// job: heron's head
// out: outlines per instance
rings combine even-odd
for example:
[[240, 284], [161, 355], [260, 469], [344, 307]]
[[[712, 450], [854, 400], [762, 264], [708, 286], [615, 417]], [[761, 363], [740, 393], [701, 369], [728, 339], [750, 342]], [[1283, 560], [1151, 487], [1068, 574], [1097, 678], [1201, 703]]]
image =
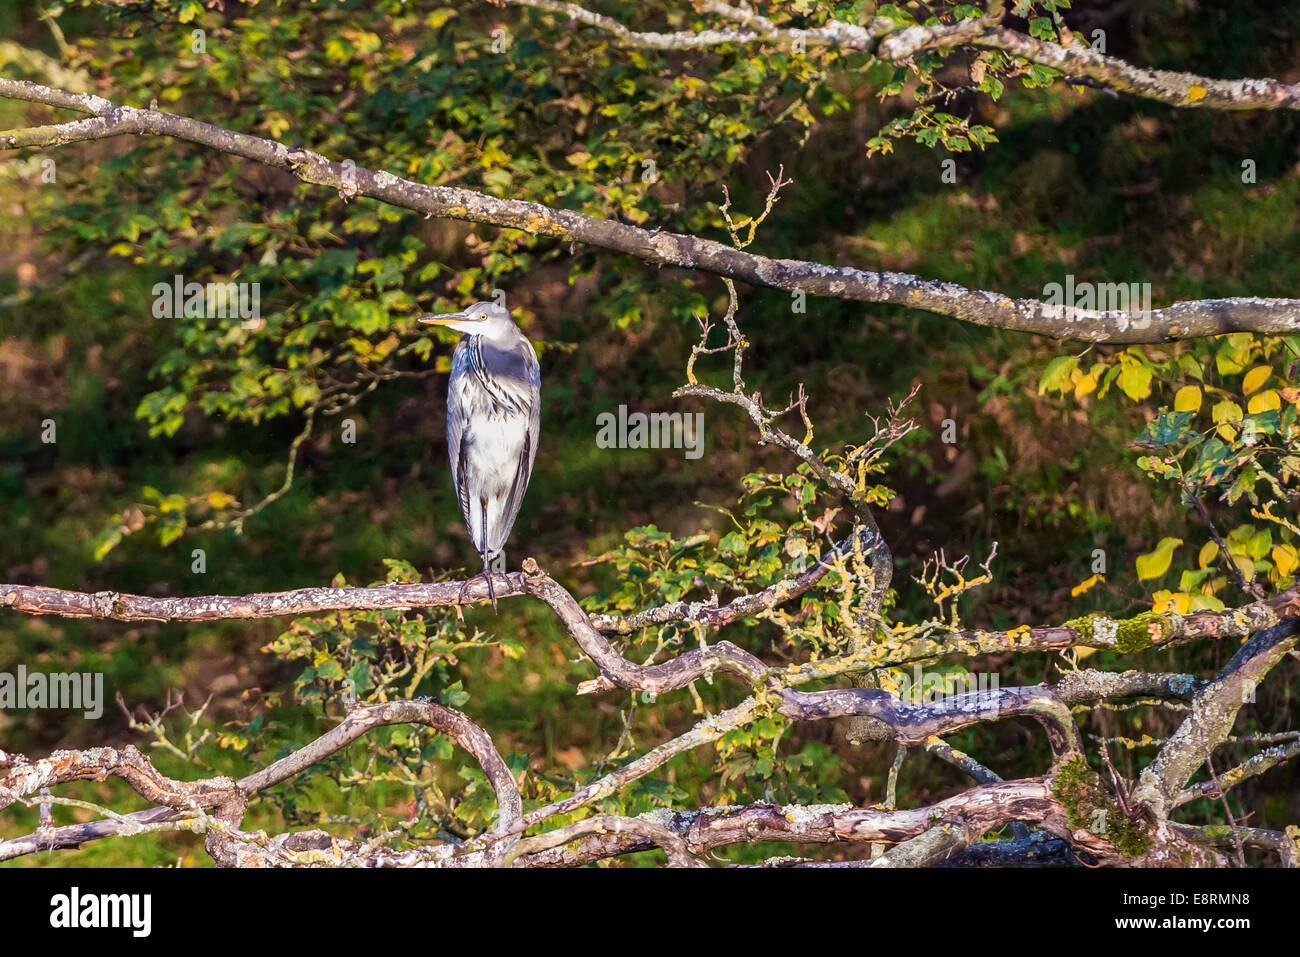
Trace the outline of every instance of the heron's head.
[[488, 301], [482, 301], [474, 304], [462, 312], [421, 317], [418, 321], [422, 323], [445, 326], [465, 334], [486, 336], [490, 339], [497, 339], [516, 329], [508, 311], [499, 303]]

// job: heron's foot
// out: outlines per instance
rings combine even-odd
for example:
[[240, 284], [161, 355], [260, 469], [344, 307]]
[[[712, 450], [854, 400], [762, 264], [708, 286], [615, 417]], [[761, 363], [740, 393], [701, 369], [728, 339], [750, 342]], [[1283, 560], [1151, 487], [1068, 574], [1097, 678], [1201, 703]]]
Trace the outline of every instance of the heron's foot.
[[465, 580], [462, 584], [458, 593], [457, 604], [462, 605], [466, 604], [465, 595], [468, 588], [476, 581], [480, 578], [484, 578], [487, 582], [489, 595], [489, 599], [493, 608], [494, 614], [498, 613], [497, 601], [495, 596], [491, 573], [486, 570]]
[[462, 584], [458, 593], [457, 604], [461, 605], [465, 604], [465, 592], [469, 585], [479, 576], [473, 576], [473, 577], [466, 579]]
[[482, 576], [482, 572], [466, 579], [462, 584], [458, 594], [457, 604], [462, 605], [467, 604], [465, 596], [467, 589]]

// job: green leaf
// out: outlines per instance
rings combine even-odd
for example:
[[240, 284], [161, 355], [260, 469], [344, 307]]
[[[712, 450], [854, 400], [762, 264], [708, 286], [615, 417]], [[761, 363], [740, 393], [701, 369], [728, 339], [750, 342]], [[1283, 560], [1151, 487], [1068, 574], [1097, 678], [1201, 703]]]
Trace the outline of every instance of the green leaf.
[[1047, 392], [1059, 392], [1065, 389], [1071, 372], [1077, 368], [1079, 360], [1077, 356], [1069, 355], [1065, 356], [1058, 356], [1051, 360], [1044, 371], [1039, 383], [1038, 394], [1041, 395]]
[[458, 708], [462, 706], [470, 700], [470, 695], [463, 690], [462, 682], [458, 680], [444, 690], [440, 696], [441, 702], [449, 707]]

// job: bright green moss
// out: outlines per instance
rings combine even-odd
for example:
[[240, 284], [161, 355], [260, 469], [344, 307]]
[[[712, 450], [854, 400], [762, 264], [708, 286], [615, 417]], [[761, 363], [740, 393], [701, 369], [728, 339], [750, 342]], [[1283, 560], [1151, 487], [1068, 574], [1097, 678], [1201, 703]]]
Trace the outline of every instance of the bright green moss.
[[1066, 621], [1065, 626], [1074, 628], [1079, 632], [1083, 645], [1101, 641], [1101, 647], [1109, 647], [1110, 639], [1114, 640], [1113, 650], [1123, 653], [1131, 653], [1152, 647], [1156, 638], [1164, 636], [1167, 625], [1163, 615], [1153, 612], [1145, 612], [1131, 618], [1119, 620], [1100, 615], [1091, 615]]
[[1104, 836], [1126, 857], [1140, 857], [1148, 851], [1151, 845], [1151, 839], [1140, 825], [1129, 820], [1120, 809], [1102, 785], [1099, 776], [1090, 768], [1082, 757], [1075, 757], [1061, 764], [1052, 783], [1052, 793], [1066, 810], [1068, 824], [1072, 830], [1087, 829], [1095, 833], [1098, 822], [1104, 827]]
[[1092, 616], [1086, 616], [1080, 618], [1072, 619], [1064, 622], [1064, 626], [1074, 628], [1080, 635], [1083, 644], [1089, 644], [1093, 641]]
[[[1152, 647], [1154, 638], [1153, 631], [1160, 635], [1164, 633], [1163, 616], [1153, 612], [1146, 612], [1120, 622], [1116, 637], [1116, 650], [1122, 653], [1129, 653]], [[1151, 627], [1153, 623], [1157, 625], [1155, 629]]]
[[1099, 778], [1087, 765], [1083, 757], [1077, 756], [1061, 763], [1051, 788], [1053, 794], [1066, 810], [1068, 823], [1072, 829], [1087, 827], [1089, 818], [1082, 804], [1083, 798], [1099, 785]]

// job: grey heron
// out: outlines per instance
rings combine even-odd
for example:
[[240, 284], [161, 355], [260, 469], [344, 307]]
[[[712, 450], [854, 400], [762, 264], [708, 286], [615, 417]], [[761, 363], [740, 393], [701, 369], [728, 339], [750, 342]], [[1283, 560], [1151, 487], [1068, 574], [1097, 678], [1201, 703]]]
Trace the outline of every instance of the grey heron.
[[483, 570], [494, 612], [497, 606], [492, 583], [491, 561], [501, 553], [522, 503], [536, 456], [540, 421], [540, 371], [535, 349], [511, 319], [507, 309], [494, 302], [478, 302], [462, 312], [421, 317], [420, 322], [445, 326], [464, 334], [454, 353], [447, 397], [447, 441], [454, 486], [472, 543], [483, 562]]

